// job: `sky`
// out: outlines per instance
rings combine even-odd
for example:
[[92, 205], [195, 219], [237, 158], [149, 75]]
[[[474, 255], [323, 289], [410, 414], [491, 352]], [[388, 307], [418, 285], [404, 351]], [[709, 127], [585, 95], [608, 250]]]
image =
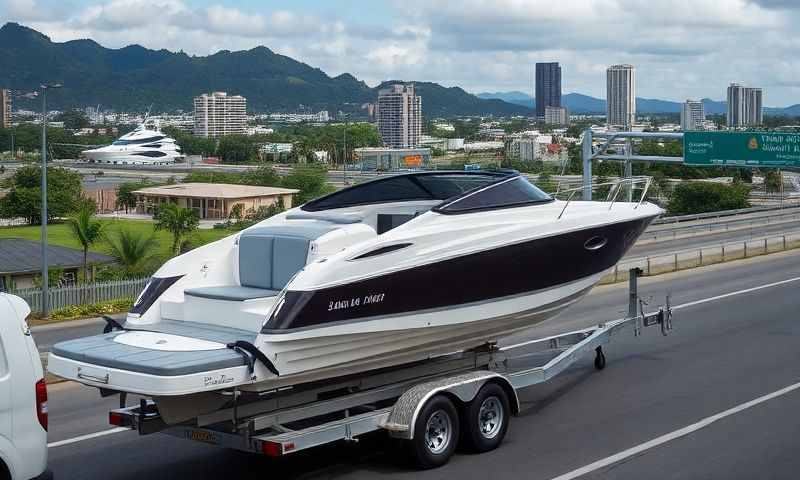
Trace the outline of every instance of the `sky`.
[[134, 43], [155, 49], [182, 50], [193, 55], [207, 55], [220, 50], [243, 50], [261, 45], [319, 68], [332, 76], [348, 72], [372, 85], [388, 79], [432, 81], [448, 86], [460, 86], [470, 92], [518, 90], [533, 95], [533, 67], [536, 61], [559, 61], [562, 66], [562, 90], [605, 98], [605, 67], [619, 63], [631, 63], [637, 68], [637, 96], [682, 101], [688, 98], [724, 99], [727, 85], [732, 82], [764, 88], [764, 105], [785, 106], [800, 103], [800, 0], [291, 0], [0, 0], [0, 24], [10, 20], [35, 28], [58, 42], [88, 37], [107, 47], [118, 48]]

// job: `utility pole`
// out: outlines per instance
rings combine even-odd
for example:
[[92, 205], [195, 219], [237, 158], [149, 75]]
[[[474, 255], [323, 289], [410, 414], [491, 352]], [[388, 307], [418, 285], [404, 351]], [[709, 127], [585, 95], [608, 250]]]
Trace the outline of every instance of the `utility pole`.
[[46, 138], [47, 132], [47, 106], [46, 102], [47, 90], [51, 88], [60, 88], [61, 84], [45, 84], [41, 86], [42, 92], [42, 128], [41, 171], [41, 254], [42, 262], [41, 266], [42, 274], [42, 316], [46, 319], [49, 315], [49, 278], [47, 242], [48, 242], [47, 227], [48, 223], [47, 210], [47, 142]]

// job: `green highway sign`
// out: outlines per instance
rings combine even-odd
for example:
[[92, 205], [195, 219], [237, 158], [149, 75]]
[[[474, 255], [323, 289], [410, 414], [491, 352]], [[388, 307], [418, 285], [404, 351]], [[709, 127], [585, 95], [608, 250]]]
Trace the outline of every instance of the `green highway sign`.
[[764, 132], [714, 132], [692, 131], [684, 133], [683, 140], [684, 163], [688, 165], [707, 166], [767, 167], [800, 167], [800, 134], [792, 133]]

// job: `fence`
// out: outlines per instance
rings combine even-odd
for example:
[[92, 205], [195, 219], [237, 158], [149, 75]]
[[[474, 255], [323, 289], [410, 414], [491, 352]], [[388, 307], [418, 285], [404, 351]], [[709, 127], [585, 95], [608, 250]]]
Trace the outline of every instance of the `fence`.
[[638, 267], [643, 271], [643, 275], [655, 275], [745, 258], [794, 249], [800, 247], [800, 232], [794, 232], [785, 234], [770, 236], [715, 245], [631, 259], [624, 259], [618, 263], [610, 273], [603, 278], [602, 283], [613, 283], [627, 280], [629, 269]]
[[[127, 280], [78, 285], [48, 289], [49, 307], [53, 310], [73, 305], [89, 304], [138, 296], [148, 281], [148, 277], [139, 279]], [[32, 312], [42, 312], [42, 290], [37, 288], [31, 289], [22, 289], [10, 292], [21, 297], [30, 305]]]
[[744, 219], [722, 220], [718, 222], [710, 223], [705, 223], [700, 225], [680, 226], [671, 228], [655, 229], [650, 228], [640, 237], [637, 243], [641, 244], [664, 241], [664, 240], [716, 233], [727, 231], [751, 229], [770, 225], [793, 222], [800, 220], [800, 211], [796, 209], [780, 213]]
[[657, 219], [652, 223], [653, 225], [664, 224], [675, 224], [683, 222], [707, 219], [716, 219], [724, 217], [750, 213], [779, 210], [790, 208], [796, 208], [799, 206], [797, 202], [787, 201], [784, 205], [776, 206], [762, 206], [750, 207], [742, 209], [737, 209], [678, 216], [667, 216]]

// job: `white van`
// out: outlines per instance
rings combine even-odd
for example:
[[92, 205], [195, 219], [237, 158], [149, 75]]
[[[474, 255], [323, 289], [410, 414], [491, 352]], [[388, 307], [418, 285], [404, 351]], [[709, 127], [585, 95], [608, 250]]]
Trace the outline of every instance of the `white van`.
[[25, 320], [31, 310], [25, 301], [14, 295], [0, 293], [0, 479], [25, 480], [51, 477], [46, 471], [47, 457], [47, 392], [42, 365], [38, 351]]

